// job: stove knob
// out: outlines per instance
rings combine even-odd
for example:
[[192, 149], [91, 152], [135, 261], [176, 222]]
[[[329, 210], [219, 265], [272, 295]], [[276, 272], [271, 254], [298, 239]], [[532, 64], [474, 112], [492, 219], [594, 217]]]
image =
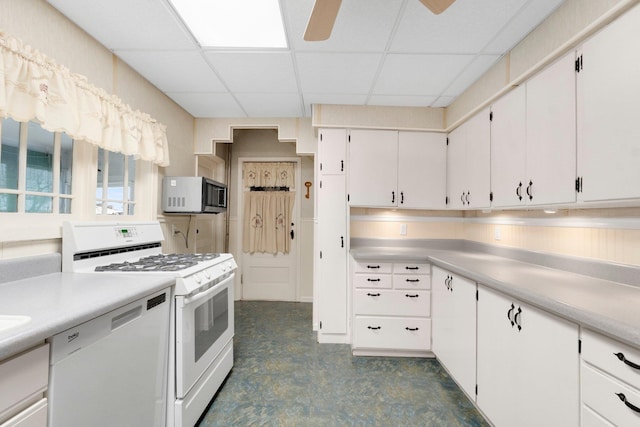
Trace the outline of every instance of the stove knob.
[[200, 274], [199, 273], [195, 273], [194, 275], [194, 279], [197, 284], [201, 284], [202, 282], [202, 278]]
[[210, 280], [212, 276], [211, 271], [212, 270], [205, 270], [205, 276], [207, 280]]

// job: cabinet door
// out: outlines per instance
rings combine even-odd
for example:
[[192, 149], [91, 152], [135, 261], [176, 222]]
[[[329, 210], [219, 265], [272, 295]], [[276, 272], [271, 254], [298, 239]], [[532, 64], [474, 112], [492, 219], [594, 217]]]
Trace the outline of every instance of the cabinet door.
[[318, 167], [321, 174], [325, 175], [332, 174], [345, 174], [347, 138], [345, 129], [320, 129], [318, 137], [318, 159], [319, 163]]
[[465, 185], [466, 183], [466, 126], [463, 124], [454, 130], [448, 135], [447, 158], [447, 187], [448, 207], [454, 209], [462, 209], [466, 206], [465, 197], [467, 190]]
[[397, 190], [398, 142], [398, 131], [362, 130], [351, 130], [349, 145], [349, 194], [350, 204], [354, 206], [391, 207], [397, 206], [398, 197]]
[[582, 192], [577, 195], [582, 201], [592, 201], [640, 198], [640, 121], [637, 116], [640, 109], [640, 51], [637, 47], [637, 42], [640, 38], [640, 6], [636, 6], [583, 44], [579, 52], [583, 65], [577, 75], [578, 99], [578, 174], [582, 179]]
[[472, 400], [475, 400], [476, 368], [476, 283], [459, 276], [455, 275], [434, 266], [432, 276], [432, 348], [439, 361], [445, 366], [456, 381]]
[[577, 426], [579, 410], [579, 374], [578, 329], [576, 325], [479, 285], [478, 316], [478, 390], [477, 401], [479, 406], [496, 426], [537, 426], [551, 424], [561, 426]]
[[527, 179], [525, 191], [527, 195], [527, 203], [531, 205], [542, 205], [575, 202], [576, 198], [575, 184], [576, 174], [576, 126], [575, 53], [572, 51], [526, 82], [526, 163]]
[[347, 334], [347, 271], [346, 196], [345, 175], [326, 175], [321, 177], [318, 193], [318, 226], [317, 230], [319, 257], [317, 264], [319, 269], [318, 276], [318, 319], [321, 325], [320, 334]]
[[491, 107], [492, 112], [491, 129], [491, 189], [493, 196], [492, 207], [510, 207], [524, 205], [525, 201], [524, 193], [526, 188], [525, 182], [526, 176], [525, 170], [526, 158], [526, 113], [525, 109], [526, 101], [526, 92], [525, 85], [521, 85], [494, 103]]
[[437, 208], [441, 209], [446, 207], [445, 201], [446, 193], [446, 134], [440, 133], [414, 132], [407, 132], [401, 131], [398, 137], [398, 177], [399, 207], [420, 209]]
[[467, 127], [467, 145], [466, 154], [467, 176], [466, 181], [467, 195], [464, 197], [467, 202], [467, 208], [484, 208], [490, 206], [490, 193], [491, 189], [490, 182], [490, 113], [489, 108], [486, 108], [472, 118], [466, 123]]

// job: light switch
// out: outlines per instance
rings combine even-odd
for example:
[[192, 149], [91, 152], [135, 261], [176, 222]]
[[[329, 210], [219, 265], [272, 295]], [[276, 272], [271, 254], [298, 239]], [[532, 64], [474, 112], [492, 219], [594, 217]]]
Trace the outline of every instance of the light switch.
[[400, 227], [400, 235], [407, 235], [407, 224], [401, 224]]

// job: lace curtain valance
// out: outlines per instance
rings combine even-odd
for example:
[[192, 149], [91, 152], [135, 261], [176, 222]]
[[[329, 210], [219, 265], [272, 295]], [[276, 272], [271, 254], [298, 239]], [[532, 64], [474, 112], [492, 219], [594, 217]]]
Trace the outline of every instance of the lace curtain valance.
[[45, 129], [54, 132], [65, 132], [74, 139], [86, 141], [108, 150], [134, 156], [143, 160], [151, 161], [161, 166], [169, 166], [169, 155], [165, 126], [157, 122], [147, 114], [134, 110], [117, 97], [89, 84], [85, 77], [71, 72], [30, 46], [24, 44], [18, 39], [0, 32], [0, 116], [24, 122], [36, 119]]
[[295, 187], [294, 170], [295, 163], [289, 162], [245, 162], [243, 165], [243, 180], [245, 187], [288, 187], [293, 189]]

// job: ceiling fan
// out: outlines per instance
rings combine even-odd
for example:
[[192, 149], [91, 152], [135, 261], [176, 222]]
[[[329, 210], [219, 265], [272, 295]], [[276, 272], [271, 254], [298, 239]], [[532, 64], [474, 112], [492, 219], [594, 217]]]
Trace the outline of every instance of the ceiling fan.
[[[304, 41], [320, 41], [327, 40], [330, 35], [338, 13], [342, 0], [316, 0], [308, 22], [304, 36]], [[433, 14], [439, 14], [446, 10], [455, 0], [420, 0], [420, 2], [430, 10]]]

